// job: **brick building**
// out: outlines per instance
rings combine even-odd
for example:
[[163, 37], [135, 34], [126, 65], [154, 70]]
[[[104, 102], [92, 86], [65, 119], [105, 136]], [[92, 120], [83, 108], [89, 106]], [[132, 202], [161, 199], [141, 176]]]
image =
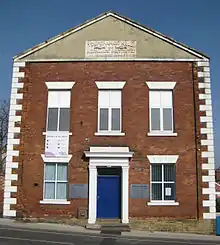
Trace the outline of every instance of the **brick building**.
[[215, 180], [213, 142], [212, 109], [211, 99], [209, 57], [172, 39], [113, 12], [108, 12], [36, 46], [14, 57], [5, 182], [3, 216], [8, 217], [41, 217], [48, 216], [77, 217], [79, 209], [88, 209], [88, 223], [94, 224], [98, 218], [118, 218], [124, 223], [129, 223], [130, 218], [141, 218], [202, 219], [211, 220], [216, 218], [215, 199]]

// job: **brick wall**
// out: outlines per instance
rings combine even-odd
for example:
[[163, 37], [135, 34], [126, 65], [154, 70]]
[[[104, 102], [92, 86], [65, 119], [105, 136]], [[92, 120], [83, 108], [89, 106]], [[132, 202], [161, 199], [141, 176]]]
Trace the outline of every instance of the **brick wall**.
[[[40, 155], [44, 153], [44, 143], [45, 137], [41, 134], [46, 131], [47, 94], [46, 81], [76, 81], [72, 90], [71, 107], [71, 130], [69, 153], [73, 155], [69, 165], [68, 179], [69, 183], [88, 183], [88, 162], [83, 153], [91, 146], [128, 146], [135, 154], [130, 163], [130, 183], [136, 184], [141, 183], [150, 184], [150, 165], [146, 156], [152, 154], [177, 154], [179, 157], [176, 168], [176, 195], [179, 206], [163, 207], [147, 207], [147, 200], [131, 199], [129, 205], [129, 217], [155, 217], [192, 218], [201, 217], [201, 199], [199, 194], [199, 214], [197, 210], [196, 165], [196, 154], [194, 108], [193, 80], [197, 81], [192, 63], [181, 62], [63, 62], [61, 63], [30, 63], [25, 66], [24, 90], [21, 129], [21, 143], [19, 147], [20, 153], [19, 159], [13, 158], [19, 161], [17, 203], [18, 216], [24, 216], [41, 217], [46, 215], [51, 216], [76, 216], [78, 207], [87, 207], [87, 199], [72, 199], [70, 205], [44, 205], [38, 203], [43, 197], [43, 161]], [[145, 83], [147, 81], [176, 81], [177, 83], [174, 89], [174, 112], [175, 132], [179, 135], [176, 137], [157, 137], [147, 136], [149, 129], [149, 108], [148, 88]], [[122, 126], [125, 137], [93, 136], [97, 129], [97, 113], [98, 91], [94, 81], [127, 81], [122, 93]]]

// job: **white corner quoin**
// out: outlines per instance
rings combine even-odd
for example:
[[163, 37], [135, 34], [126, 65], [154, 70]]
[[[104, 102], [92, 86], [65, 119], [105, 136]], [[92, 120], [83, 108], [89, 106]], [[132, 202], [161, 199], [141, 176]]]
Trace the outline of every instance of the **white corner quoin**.
[[88, 224], [95, 224], [97, 216], [97, 167], [122, 167], [122, 181], [121, 188], [122, 192], [121, 201], [121, 221], [126, 224], [129, 223], [129, 158], [131, 158], [134, 152], [130, 152], [128, 147], [90, 147], [90, 151], [85, 151], [85, 155], [89, 158], [89, 211]]

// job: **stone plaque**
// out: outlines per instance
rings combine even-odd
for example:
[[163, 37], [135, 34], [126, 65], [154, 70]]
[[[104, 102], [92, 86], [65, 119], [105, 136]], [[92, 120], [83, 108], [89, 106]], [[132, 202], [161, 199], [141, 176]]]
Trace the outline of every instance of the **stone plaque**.
[[135, 58], [136, 56], [136, 41], [86, 41], [85, 53], [85, 57], [88, 58]]
[[146, 184], [131, 184], [130, 187], [130, 197], [134, 199], [147, 199], [148, 197], [148, 185]]
[[88, 198], [88, 184], [70, 184], [69, 187], [69, 197], [70, 199], [75, 198]]

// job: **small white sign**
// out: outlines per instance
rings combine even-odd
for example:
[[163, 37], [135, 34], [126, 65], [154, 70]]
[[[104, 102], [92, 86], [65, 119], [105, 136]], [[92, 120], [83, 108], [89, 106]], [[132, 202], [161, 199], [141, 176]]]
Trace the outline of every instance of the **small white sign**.
[[48, 135], [46, 136], [45, 149], [45, 156], [50, 157], [55, 157], [55, 156], [59, 157], [66, 156], [68, 155], [69, 137], [68, 135]]
[[172, 188], [168, 187], [166, 188], [165, 189], [165, 195], [167, 196], [171, 196], [171, 189]]
[[85, 53], [85, 57], [88, 58], [101, 58], [99, 57], [108, 58], [135, 58], [136, 56], [136, 41], [105, 41], [99, 40], [101, 41], [86, 41]]

